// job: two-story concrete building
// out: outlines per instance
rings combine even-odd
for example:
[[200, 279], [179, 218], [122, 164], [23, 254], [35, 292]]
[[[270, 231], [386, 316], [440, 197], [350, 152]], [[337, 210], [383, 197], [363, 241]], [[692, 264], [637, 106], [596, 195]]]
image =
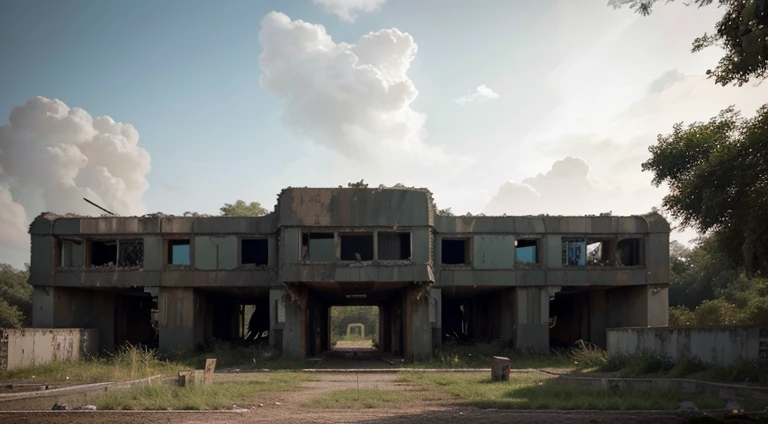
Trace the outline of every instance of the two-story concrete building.
[[[161, 351], [191, 349], [209, 339], [239, 340], [249, 331], [266, 337], [287, 356], [302, 357], [318, 355], [329, 349], [329, 307], [339, 305], [377, 305], [380, 312], [379, 349], [410, 359], [429, 356], [445, 337], [479, 340], [505, 339], [517, 346], [541, 349], [583, 340], [604, 346], [606, 327], [667, 325], [669, 270], [669, 224], [658, 214], [625, 217], [595, 216], [458, 217], [437, 214], [429, 191], [417, 189], [321, 188], [288, 188], [281, 192], [274, 212], [262, 217], [186, 217], [155, 215], [140, 217], [85, 217], [42, 214], [30, 226], [32, 241], [33, 326], [38, 327], [78, 327], [99, 329], [102, 349], [110, 350], [124, 342], [157, 344]], [[254, 313], [249, 319], [244, 314], [249, 304]]]

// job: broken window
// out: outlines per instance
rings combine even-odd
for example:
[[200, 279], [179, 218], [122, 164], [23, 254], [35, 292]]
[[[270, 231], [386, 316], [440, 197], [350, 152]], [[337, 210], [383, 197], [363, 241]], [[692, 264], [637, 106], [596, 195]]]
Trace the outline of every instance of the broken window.
[[586, 263], [586, 243], [585, 239], [572, 239], [562, 238], [562, 264], [565, 266], [584, 266]]
[[117, 263], [117, 254], [118, 252], [116, 240], [111, 240], [107, 241], [90, 241], [90, 265], [93, 267], [114, 267]]
[[323, 233], [311, 232], [311, 233], [302, 233], [302, 260], [305, 260], [319, 262], [332, 262], [336, 258], [334, 235], [333, 233]]
[[442, 263], [447, 265], [464, 264], [470, 264], [469, 245], [469, 239], [461, 238], [463, 239], [446, 239], [444, 238], [441, 245], [442, 249]]
[[190, 239], [174, 239], [172, 240], [168, 240], [168, 264], [173, 265], [190, 265]]
[[241, 239], [241, 263], [243, 264], [268, 265], [268, 239]]
[[586, 242], [587, 244], [586, 248], [587, 252], [587, 265], [594, 266], [608, 266], [613, 264], [611, 251], [613, 244], [613, 240], [609, 239], [588, 238]]
[[82, 241], [68, 240], [61, 241], [61, 256], [59, 266], [79, 268], [83, 266], [83, 255], [84, 247]]
[[616, 254], [617, 261], [617, 265], [622, 266], [642, 266], [642, 260], [641, 239], [637, 238], [632, 238], [630, 239], [625, 239], [618, 242]]
[[373, 234], [369, 233], [363, 233], [361, 234], [350, 234], [340, 235], [340, 259], [343, 261], [368, 261], [373, 260]]
[[537, 251], [537, 247], [538, 239], [519, 239], [515, 241], [515, 248], [516, 262], [523, 263], [538, 263]]
[[407, 260], [411, 258], [411, 238], [409, 232], [378, 232], [378, 258], [382, 260]]
[[134, 240], [118, 240], [118, 257], [117, 259], [118, 267], [142, 267], [144, 258], [144, 243], [142, 239], [136, 239]]

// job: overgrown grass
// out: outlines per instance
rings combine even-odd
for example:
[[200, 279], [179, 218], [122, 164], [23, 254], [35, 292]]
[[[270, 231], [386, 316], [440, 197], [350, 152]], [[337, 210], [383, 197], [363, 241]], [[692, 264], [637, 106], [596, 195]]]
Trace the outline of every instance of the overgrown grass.
[[184, 364], [159, 359], [153, 350], [128, 345], [120, 349], [114, 354], [91, 360], [53, 362], [49, 364], [32, 366], [0, 372], [0, 380], [33, 379], [49, 382], [80, 383], [86, 383], [133, 380], [160, 374], [174, 374], [185, 368]]
[[278, 352], [272, 348], [263, 346], [239, 346], [223, 342], [209, 344], [203, 352], [174, 352], [164, 356], [170, 361], [180, 363], [191, 369], [200, 369], [204, 367], [206, 358], [217, 358], [217, 369], [231, 368], [235, 367], [245, 370], [256, 369], [293, 370], [307, 367], [305, 361], [282, 358]]
[[716, 397], [692, 394], [685, 394], [675, 391], [621, 389], [617, 390], [588, 388], [572, 385], [550, 378], [544, 378], [534, 375], [514, 375], [509, 382], [493, 382], [486, 376], [428, 373], [404, 373], [399, 381], [420, 385], [426, 392], [438, 391], [448, 395], [460, 402], [473, 406], [486, 408], [536, 409], [589, 410], [674, 410], [681, 401], [692, 401], [700, 408], [723, 408], [724, 402]]
[[454, 345], [450, 346], [444, 346], [436, 350], [432, 358], [427, 361], [419, 361], [405, 366], [412, 368], [486, 368], [491, 366], [493, 356], [502, 356], [510, 358], [512, 368], [518, 369], [525, 368], [536, 368], [551, 367], [556, 368], [573, 367], [572, 362], [565, 355], [543, 355], [539, 353], [516, 350], [509, 346], [508, 342], [500, 341], [495, 341], [490, 343], [479, 343], [469, 346]]
[[266, 380], [253, 380], [238, 382], [215, 383], [211, 386], [196, 386], [185, 388], [158, 383], [125, 389], [110, 391], [95, 400], [94, 405], [101, 410], [210, 410], [231, 409], [233, 405], [246, 406], [258, 404], [257, 394], [265, 392], [277, 392], [294, 390], [309, 377], [300, 373], [286, 372], [271, 373]]
[[405, 391], [366, 389], [363, 390], [350, 389], [331, 392], [314, 398], [301, 406], [312, 408], [336, 409], [392, 408], [396, 408], [414, 400], [413, 394]]
[[683, 357], [675, 361], [651, 353], [633, 357], [617, 355], [611, 358], [600, 369], [601, 371], [614, 372], [621, 377], [653, 377], [686, 378], [703, 380], [742, 383], [757, 383], [768, 384], [768, 365], [757, 362], [740, 359], [730, 366], [724, 367], [704, 364], [699, 360]]

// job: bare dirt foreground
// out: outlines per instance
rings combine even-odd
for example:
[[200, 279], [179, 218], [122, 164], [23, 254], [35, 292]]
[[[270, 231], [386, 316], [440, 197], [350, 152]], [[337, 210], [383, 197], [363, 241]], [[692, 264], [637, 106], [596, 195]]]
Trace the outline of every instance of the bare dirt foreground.
[[[470, 422], [487, 424], [500, 423], [623, 423], [628, 424], [655, 423], [703, 423], [726, 422], [730, 423], [755, 422], [732, 419], [724, 421], [665, 412], [596, 412], [524, 411], [481, 409], [457, 405], [449, 400], [439, 399], [431, 401], [417, 400], [393, 408], [381, 409], [314, 409], [301, 406], [318, 396], [339, 390], [352, 389], [370, 389], [408, 391], [416, 389], [406, 384], [397, 382], [397, 374], [322, 373], [318, 375], [318, 381], [304, 383], [299, 391], [262, 394], [249, 405], [238, 405], [238, 411], [215, 412], [173, 411], [146, 412], [142, 411], [80, 411], [0, 412], [0, 423], [49, 423], [58, 424], [81, 423], [151, 423], [155, 424], [176, 423], [248, 423], [259, 422], [282, 423], [343, 423], [354, 422], [401, 423], [411, 422], [422, 423]], [[233, 380], [252, 376], [234, 374], [230, 375], [217, 375], [217, 380]]]

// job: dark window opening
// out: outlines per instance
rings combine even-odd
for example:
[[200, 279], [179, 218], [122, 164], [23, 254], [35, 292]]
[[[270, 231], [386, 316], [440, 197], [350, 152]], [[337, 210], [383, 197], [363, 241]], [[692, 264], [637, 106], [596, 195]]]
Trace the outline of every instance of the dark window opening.
[[608, 239], [587, 239], [586, 243], [587, 259], [587, 265], [594, 266], [609, 266], [613, 264], [612, 255], [612, 240]]
[[625, 239], [618, 242], [616, 255], [617, 259], [617, 265], [622, 266], [642, 266], [641, 240], [637, 238], [632, 239]]
[[586, 243], [585, 239], [567, 239], [565, 237], [562, 241], [562, 264], [566, 266], [582, 266], [586, 265]]
[[346, 235], [340, 235], [340, 242], [341, 246], [340, 259], [343, 261], [368, 261], [373, 260], [373, 234], [348, 234]]
[[243, 264], [268, 265], [268, 239], [243, 239], [241, 242], [241, 263]]
[[173, 265], [190, 265], [190, 239], [175, 239], [168, 241], [168, 264]]
[[143, 240], [118, 240], [118, 267], [142, 267], [144, 258], [144, 244]]
[[523, 263], [538, 263], [537, 239], [519, 239], [515, 241], [515, 246], [516, 262]]
[[79, 268], [83, 266], [83, 258], [84, 246], [82, 242], [78, 241], [65, 240], [60, 242], [59, 245], [61, 255], [60, 260], [57, 266], [68, 267], [75, 267]]
[[91, 260], [90, 263], [92, 267], [111, 267], [117, 265], [117, 256], [118, 252], [116, 240], [112, 240], [108, 241], [91, 241], [90, 246], [90, 256]]
[[319, 262], [329, 262], [334, 261], [336, 256], [335, 249], [334, 233], [313, 233], [302, 233], [302, 260], [305, 260]]
[[469, 264], [469, 239], [442, 239], [442, 263], [448, 265], [465, 264]]
[[397, 233], [393, 232], [378, 232], [378, 257], [382, 260], [407, 260], [411, 258], [411, 240], [410, 233], [404, 232]]

